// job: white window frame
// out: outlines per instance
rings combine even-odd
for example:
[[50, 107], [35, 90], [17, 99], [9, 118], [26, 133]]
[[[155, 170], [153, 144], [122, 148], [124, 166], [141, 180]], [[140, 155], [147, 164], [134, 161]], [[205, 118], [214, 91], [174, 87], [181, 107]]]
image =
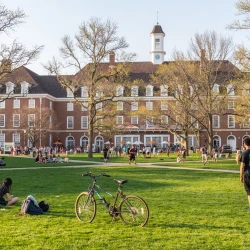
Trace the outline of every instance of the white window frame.
[[168, 124], [168, 116], [166, 115], [162, 115], [161, 118], [161, 123], [164, 124]]
[[136, 125], [138, 124], [138, 116], [131, 116], [131, 124]]
[[228, 115], [228, 128], [235, 128], [235, 116], [233, 115]]
[[235, 94], [234, 86], [232, 84], [228, 84], [227, 87], [227, 94], [230, 96], [234, 96]]
[[83, 86], [82, 88], [81, 86], [81, 97], [85, 98], [89, 97], [88, 92], [88, 87], [87, 86]]
[[131, 96], [136, 97], [134, 96], [138, 96], [138, 86], [134, 85], [131, 87]]
[[16, 109], [20, 109], [20, 99], [14, 99], [13, 102], [13, 108]]
[[160, 49], [161, 47], [161, 39], [159, 38], [155, 38], [155, 49]]
[[84, 129], [88, 129], [88, 116], [81, 116], [81, 128]]
[[119, 85], [116, 89], [116, 95], [117, 97], [125, 95], [124, 94], [124, 87], [120, 86]]
[[71, 98], [74, 97], [74, 87], [69, 88], [69, 86], [66, 91], [67, 91], [67, 97]]
[[3, 101], [1, 101], [0, 104], [0, 109], [5, 109], [5, 100]]
[[0, 114], [0, 127], [5, 127], [5, 114]]
[[23, 82], [19, 83], [21, 84], [21, 94], [28, 94], [29, 92], [29, 88], [30, 84], [27, 82]]
[[116, 124], [119, 125], [123, 125], [123, 116], [116, 116]]
[[28, 102], [28, 107], [31, 108], [35, 108], [35, 99], [29, 99]]
[[96, 104], [96, 110], [98, 111], [102, 111], [103, 105], [103, 104], [104, 103], [100, 102]]
[[228, 109], [234, 109], [235, 105], [234, 106], [234, 102], [235, 101], [232, 100], [228, 101]]
[[217, 95], [218, 93], [219, 95], [220, 87], [216, 82], [213, 86], [213, 92], [217, 93]]
[[138, 102], [132, 102], [131, 105], [131, 110], [133, 111], [137, 111], [138, 109]]
[[153, 102], [149, 101], [150, 102], [146, 102], [146, 110], [153, 110]]
[[84, 102], [82, 102], [81, 109], [81, 111], [88, 111], [88, 102], [86, 101]]
[[161, 101], [161, 110], [168, 110], [168, 102], [164, 101]]
[[168, 96], [168, 86], [166, 85], [162, 85], [160, 86], [161, 96], [166, 96], [164, 97]]
[[19, 143], [20, 145], [20, 133], [13, 133], [12, 135], [12, 139], [14, 143]]
[[13, 127], [20, 127], [20, 114], [13, 114]]
[[28, 114], [28, 127], [35, 127], [35, 114]]
[[68, 103], [67, 104], [67, 111], [74, 111], [74, 103], [70, 102]]
[[6, 94], [14, 94], [14, 87], [17, 85], [13, 84], [15, 83], [10, 82], [6, 83]]
[[74, 116], [67, 116], [67, 129], [74, 129]]
[[212, 118], [212, 124], [213, 128], [220, 128], [220, 116], [218, 115], [213, 115]]
[[146, 88], [146, 96], [151, 96], [149, 97], [153, 96], [153, 86], [151, 85], [147, 85]]
[[148, 117], [147, 115], [146, 120], [146, 125], [154, 125], [153, 120], [153, 118], [152, 117]]
[[117, 101], [117, 111], [122, 111], [123, 109], [123, 102], [119, 101], [118, 103]]

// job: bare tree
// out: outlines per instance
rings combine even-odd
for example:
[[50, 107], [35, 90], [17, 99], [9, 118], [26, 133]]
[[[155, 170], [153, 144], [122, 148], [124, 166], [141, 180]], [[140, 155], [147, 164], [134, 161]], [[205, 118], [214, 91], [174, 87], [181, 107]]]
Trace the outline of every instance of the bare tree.
[[[114, 103], [122, 100], [126, 92], [124, 88], [129, 84], [128, 78], [131, 65], [129, 62], [134, 58], [135, 54], [126, 54], [122, 51], [128, 47], [124, 37], [117, 37], [117, 25], [109, 20], [103, 22], [98, 18], [93, 18], [88, 21], [80, 25], [78, 34], [72, 40], [69, 36], [65, 36], [62, 40], [62, 45], [60, 49], [61, 54], [64, 61], [62, 62], [54, 59], [45, 66], [50, 72], [56, 74], [59, 82], [67, 91], [71, 91], [76, 102], [88, 111], [88, 129], [89, 145], [88, 156], [93, 158], [92, 151], [92, 147], [94, 131], [99, 127], [101, 122], [103, 124], [105, 119], [114, 115]], [[61, 70], [65, 67], [74, 67], [78, 73], [70, 79], [61, 75]], [[117, 86], [122, 85], [123, 91], [117, 94]], [[115, 54], [117, 56], [119, 63], [115, 63]], [[109, 57], [111, 63], [105, 63]], [[82, 66], [87, 63], [85, 67]]]
[[190, 48], [187, 53], [174, 51], [173, 56], [174, 62], [165, 68], [173, 67], [171, 70], [163, 70], [157, 77], [164, 80], [167, 87], [169, 85], [173, 92], [172, 96], [176, 102], [176, 105], [181, 112], [182, 127], [185, 128], [186, 133], [193, 129], [193, 125], [198, 122], [198, 128], [205, 130], [207, 136], [206, 141], [208, 142], [210, 151], [213, 145], [213, 115], [222, 115], [227, 113], [228, 102], [231, 94], [236, 89], [235, 82], [230, 85], [230, 81], [234, 78], [238, 70], [230, 62], [226, 60], [231, 54], [233, 49], [233, 45], [230, 38], [224, 38], [218, 35], [214, 32], [206, 32], [202, 34], [196, 34], [190, 43]]
[[[1, 88], [6, 82], [7, 76], [13, 71], [21, 66], [26, 65], [37, 59], [43, 48], [43, 46], [34, 46], [31, 50], [26, 49], [25, 45], [21, 44], [15, 39], [9, 44], [0, 43], [0, 78]], [[0, 5], [0, 36], [8, 35], [12, 31], [14, 31], [20, 24], [24, 23], [26, 16], [24, 12], [20, 9], [12, 10], [7, 9], [4, 5]], [[6, 95], [0, 97], [0, 101], [4, 101], [6, 99], [13, 97], [13, 93], [9, 93]]]
[[48, 108], [35, 109], [32, 109], [26, 106], [19, 110], [14, 113], [12, 123], [15, 127], [17, 131], [21, 132], [21, 131], [25, 133], [27, 137], [27, 138], [32, 146], [37, 146], [38, 143], [44, 138], [49, 134], [52, 133], [58, 129], [60, 124], [58, 123], [57, 118], [54, 112]]

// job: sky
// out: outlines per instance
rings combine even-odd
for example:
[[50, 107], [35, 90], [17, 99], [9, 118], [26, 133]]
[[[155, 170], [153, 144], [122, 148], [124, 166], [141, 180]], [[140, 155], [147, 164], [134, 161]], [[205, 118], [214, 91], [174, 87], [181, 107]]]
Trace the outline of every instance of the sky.
[[[236, 0], [144, 0], [128, 0], [124, 1], [114, 0], [28, 0], [0, 0], [0, 3], [9, 9], [21, 8], [27, 16], [26, 22], [17, 28], [15, 32], [11, 32], [8, 37], [0, 36], [1, 44], [16, 38], [28, 48], [30, 48], [34, 45], [43, 45], [45, 46], [38, 60], [27, 66], [31, 70], [40, 75], [45, 75], [48, 73], [41, 64], [45, 64], [55, 56], [57, 58], [60, 56], [58, 48], [62, 45], [61, 40], [65, 35], [74, 36], [78, 31], [79, 27], [84, 21], [88, 21], [92, 17], [99, 17], [104, 21], [109, 19], [118, 24], [118, 36], [124, 36], [130, 46], [125, 52], [134, 52], [138, 55], [136, 61], [150, 61], [150, 53], [151, 48], [150, 37], [150, 33], [157, 22], [157, 18], [165, 34], [165, 41], [164, 45], [166, 53], [165, 60], [171, 60], [171, 53], [176, 49], [185, 52], [188, 48], [190, 39], [194, 37], [195, 33], [202, 33], [206, 31], [215, 31], [224, 36], [230, 36], [235, 44], [246, 44], [250, 42], [247, 38], [247, 31], [233, 31], [225, 28], [234, 20], [240, 18], [235, 7]], [[64, 73], [70, 74], [74, 73], [65, 71]]]

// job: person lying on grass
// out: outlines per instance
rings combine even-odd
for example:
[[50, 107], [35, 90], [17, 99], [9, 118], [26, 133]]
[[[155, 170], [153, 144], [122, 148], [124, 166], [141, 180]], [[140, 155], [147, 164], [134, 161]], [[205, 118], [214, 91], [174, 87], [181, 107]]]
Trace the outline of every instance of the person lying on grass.
[[[13, 205], [18, 201], [18, 197], [14, 197], [13, 199], [13, 195], [10, 194], [12, 183], [12, 182], [11, 178], [6, 178], [2, 183], [0, 186], [0, 205], [5, 206], [9, 206]], [[7, 199], [8, 200], [5, 200], [4, 196], [6, 195]]]

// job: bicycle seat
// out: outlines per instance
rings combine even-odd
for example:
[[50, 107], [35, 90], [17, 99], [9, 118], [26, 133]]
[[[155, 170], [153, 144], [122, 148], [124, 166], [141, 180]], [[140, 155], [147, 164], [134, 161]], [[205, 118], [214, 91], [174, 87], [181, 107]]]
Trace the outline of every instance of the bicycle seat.
[[126, 180], [120, 180], [114, 179], [114, 181], [115, 181], [119, 184], [123, 184], [129, 182]]

